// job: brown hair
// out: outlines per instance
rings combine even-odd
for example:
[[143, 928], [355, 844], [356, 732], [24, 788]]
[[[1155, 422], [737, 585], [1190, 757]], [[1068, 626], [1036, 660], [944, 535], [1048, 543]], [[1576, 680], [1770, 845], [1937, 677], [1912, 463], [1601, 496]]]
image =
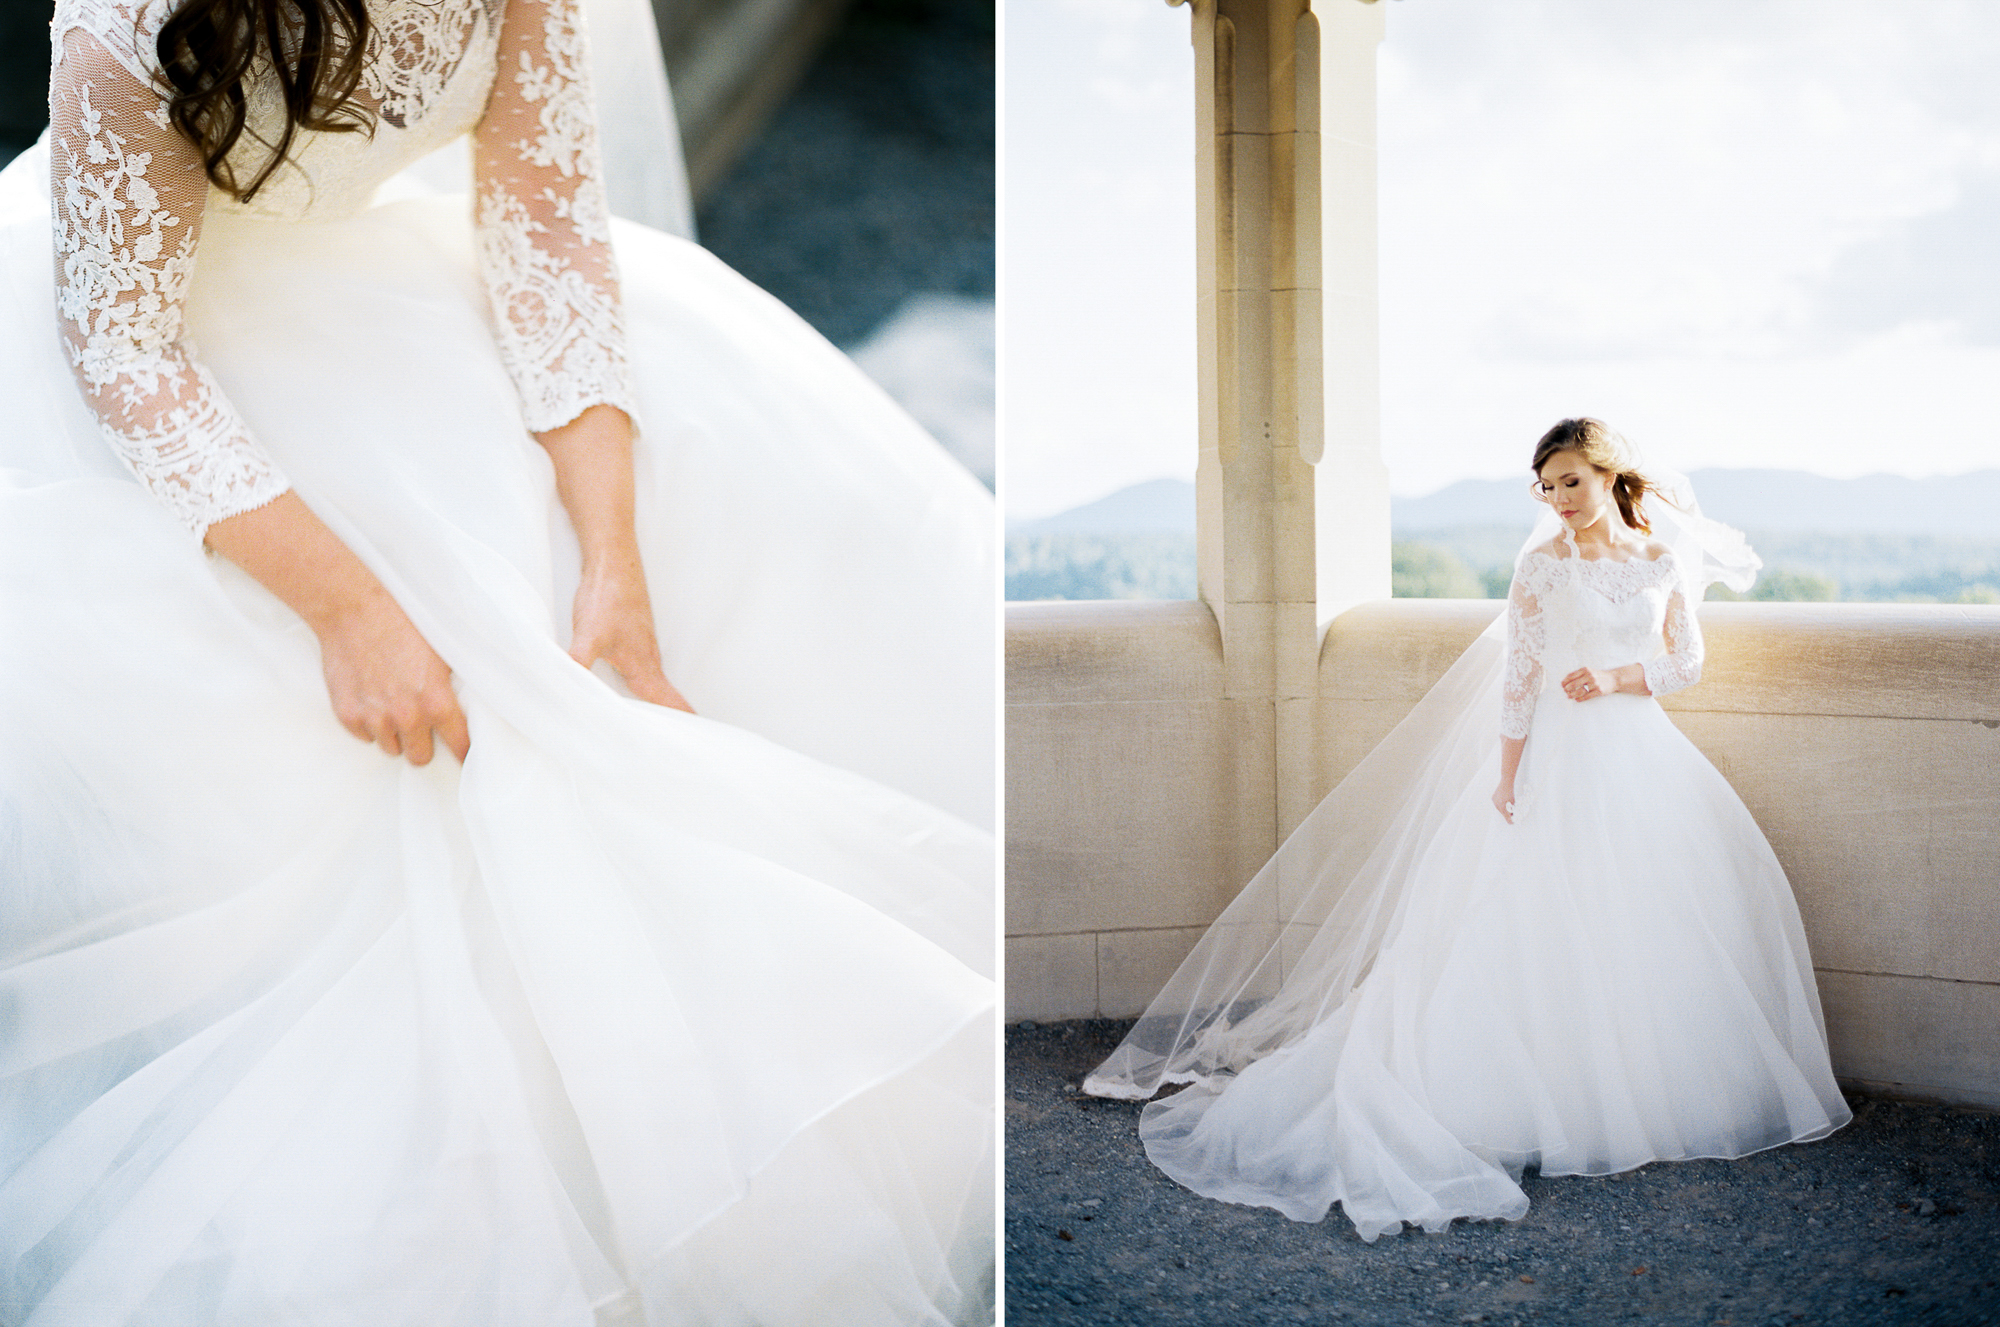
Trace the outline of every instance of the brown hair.
[[[297, 131], [373, 132], [373, 116], [352, 99], [360, 80], [370, 23], [364, 0], [184, 0], [159, 31], [155, 50], [171, 90], [165, 110], [171, 123], [200, 152], [206, 174], [214, 184], [244, 202], [253, 197], [281, 165]], [[244, 182], [226, 160], [247, 131], [258, 142], [262, 138], [246, 127], [247, 81], [264, 74], [259, 65], [267, 61], [285, 106], [284, 128], [261, 166]]]
[[1537, 442], [1530, 469], [1539, 478], [1541, 469], [1551, 457], [1563, 452], [1573, 452], [1598, 471], [1614, 475], [1612, 493], [1626, 526], [1649, 535], [1652, 527], [1643, 514], [1642, 499], [1654, 489], [1646, 477], [1636, 469], [1631, 446], [1614, 430], [1597, 419], [1584, 417], [1561, 420]]

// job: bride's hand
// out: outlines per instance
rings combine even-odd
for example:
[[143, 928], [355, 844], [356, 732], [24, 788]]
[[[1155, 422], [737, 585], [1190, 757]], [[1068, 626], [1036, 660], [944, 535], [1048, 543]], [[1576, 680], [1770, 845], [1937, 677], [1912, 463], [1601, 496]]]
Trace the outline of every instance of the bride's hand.
[[218, 521], [206, 530], [206, 544], [247, 571], [306, 621], [320, 642], [325, 680], [336, 717], [349, 732], [421, 767], [434, 755], [433, 732], [463, 762], [469, 748], [466, 720], [450, 684], [450, 671], [375, 575], [297, 496], [289, 490], [265, 505]]
[[1507, 823], [1513, 824], [1515, 794], [1511, 780], [1503, 780], [1494, 792], [1492, 800], [1497, 811]]
[[649, 702], [693, 714], [695, 710], [663, 674], [646, 583], [635, 554], [627, 567], [586, 568], [574, 602], [571, 657], [587, 668], [601, 658], [617, 670], [634, 695]]
[[335, 716], [350, 733], [418, 766], [427, 765], [434, 755], [433, 733], [463, 763], [469, 749], [467, 722], [450, 683], [451, 671], [385, 590], [319, 628], [323, 667]]
[[1564, 692], [1570, 699], [1578, 701], [1590, 700], [1619, 690], [1619, 680], [1613, 671], [1591, 669], [1586, 667], [1577, 669], [1562, 679], [1561, 685]]

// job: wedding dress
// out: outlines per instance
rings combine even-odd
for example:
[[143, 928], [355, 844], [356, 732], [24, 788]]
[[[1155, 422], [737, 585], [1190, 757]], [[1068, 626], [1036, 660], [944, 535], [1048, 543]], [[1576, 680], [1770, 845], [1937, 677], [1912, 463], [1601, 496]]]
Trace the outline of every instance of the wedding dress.
[[[1705, 520], [1677, 480], [1678, 507], [1649, 498], [1646, 510], [1666, 549], [1658, 558], [1586, 559], [1546, 516], [1518, 561], [1507, 610], [1400, 724], [1313, 812], [1215, 924], [1084, 1090], [1104, 1096], [1146, 1100], [1165, 1082], [1191, 1085], [1144, 1108], [1139, 1129], [1149, 1156], [1167, 1175], [1202, 1194], [1317, 1222], [1338, 1202], [1366, 1242], [1408, 1223], [1437, 1232], [1456, 1218], [1519, 1219], [1529, 1206], [1518, 1180], [1531, 1164], [1545, 1175], [1615, 1173], [1665, 1158], [1730, 1157], [1827, 1134], [1851, 1118], [1832, 1077], [1807, 943], [1785, 875], [1748, 811], [1721, 775], [1671, 723], [1655, 698], [1697, 681], [1704, 651], [1692, 607], [1716, 579], [1745, 590], [1759, 563], [1737, 533]], [[1579, 666], [1608, 669], [1637, 661], [1652, 692], [1570, 701], [1558, 683]], [[1502, 735], [1526, 737], [1512, 825], [1494, 810]]]
[[[993, 647], [990, 498], [829, 344], [696, 247], [606, 216], [575, 0], [375, 0], [361, 93], [373, 133], [307, 133], [248, 203], [211, 190], [152, 87], [163, 0], [59, 0], [51, 134], [0, 177], [0, 1322], [11, 1324], [366, 1324], [370, 1327], [946, 1323], [986, 1312], [992, 1263], [992, 837], [966, 820], [990, 817]], [[200, 548], [205, 527], [294, 488], [382, 579], [455, 673], [472, 753], [417, 769], [353, 740], [332, 719], [312, 631], [246, 575]], [[535, 431], [606, 401], [638, 419], [639, 519], [666, 671], [702, 716], [643, 705], [563, 653], [578, 556]], [[387, 200], [396, 172], [463, 132], [475, 135], [478, 197]], [[264, 70], [233, 163], [247, 180], [282, 120]]]

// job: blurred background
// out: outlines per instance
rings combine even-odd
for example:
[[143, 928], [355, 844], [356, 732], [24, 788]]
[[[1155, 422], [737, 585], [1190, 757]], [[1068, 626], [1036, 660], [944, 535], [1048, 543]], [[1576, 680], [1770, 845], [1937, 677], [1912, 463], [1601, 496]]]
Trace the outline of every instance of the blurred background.
[[[853, 357], [991, 488], [994, 470], [994, 13], [992, 0], [652, 0], [686, 160], [698, 239], [732, 266], [780, 298]], [[49, 0], [6, 0], [0, 7], [0, 157], [9, 158], [33, 142], [46, 123]]]
[[[1768, 567], [1753, 598], [2000, 602], [2000, 106], [1989, 73], [2000, 60], [2000, 6], [1976, 0], [1885, 7], [1874, 0], [1689, 0], [1663, 7], [1583, 0], [1400, 0], [1388, 9], [1378, 68], [1382, 450], [1391, 475], [1396, 594], [1443, 597], [1498, 595], [1535, 514], [1524, 467], [1534, 442], [1558, 417], [1594, 414], [1624, 432], [1650, 461], [1692, 474], [1706, 512], [1748, 531]], [[1194, 595], [1193, 74], [1188, 12], [1150, 0], [1007, 0], [1005, 378], [1009, 598], [1182, 598]]]

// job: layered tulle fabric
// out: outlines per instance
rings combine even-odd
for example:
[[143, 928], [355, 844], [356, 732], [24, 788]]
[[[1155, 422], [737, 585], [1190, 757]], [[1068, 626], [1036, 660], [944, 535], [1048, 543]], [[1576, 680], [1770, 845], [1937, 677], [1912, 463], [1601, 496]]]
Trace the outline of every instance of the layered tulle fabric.
[[414, 770], [354, 741], [331, 720], [312, 633], [250, 579], [203, 553], [112, 458], [76, 395], [54, 335], [44, 165], [28, 160], [0, 177], [0, 985], [0, 1320], [38, 1324], [927, 1324], [977, 1316], [991, 1276], [992, 839], [965, 819], [991, 816], [992, 667], [990, 500], [834, 349], [691, 244], [616, 227], [641, 414], [641, 526], [667, 669], [701, 718], [637, 703], [563, 655], [576, 553], [494, 343], [463, 198], [404, 201], [324, 224], [210, 218], [187, 318], [203, 359], [298, 490], [388, 585], [453, 669], [473, 735], [470, 759]]
[[[1085, 1090], [1144, 1100], [1166, 1082], [1191, 1085], [1145, 1108], [1140, 1129], [1149, 1155], [1171, 1177], [1210, 1197], [1274, 1207], [1297, 1220], [1319, 1220], [1338, 1202], [1365, 1240], [1408, 1223], [1439, 1230], [1455, 1218], [1519, 1218], [1528, 1206], [1517, 1179], [1530, 1163], [1551, 1174], [1615, 1172], [1658, 1159], [1733, 1156], [1830, 1132], [1850, 1116], [1831, 1075], [1806, 939], [1783, 871], [1741, 801], [1649, 696], [1617, 695], [1570, 703], [1555, 685], [1570, 667], [1634, 661], [1567, 657], [1605, 630], [1581, 628], [1555, 643], [1520, 771], [1514, 824], [1494, 811], [1505, 647], [1498, 629], [1480, 637], [1407, 718], [1325, 799], [1219, 919]], [[1754, 573], [1755, 556], [1688, 504], [1669, 540], [1694, 568], [1671, 579], [1697, 596], [1708, 580]], [[1560, 620], [1630, 618], [1583, 579], [1549, 593], [1567, 597]]]

